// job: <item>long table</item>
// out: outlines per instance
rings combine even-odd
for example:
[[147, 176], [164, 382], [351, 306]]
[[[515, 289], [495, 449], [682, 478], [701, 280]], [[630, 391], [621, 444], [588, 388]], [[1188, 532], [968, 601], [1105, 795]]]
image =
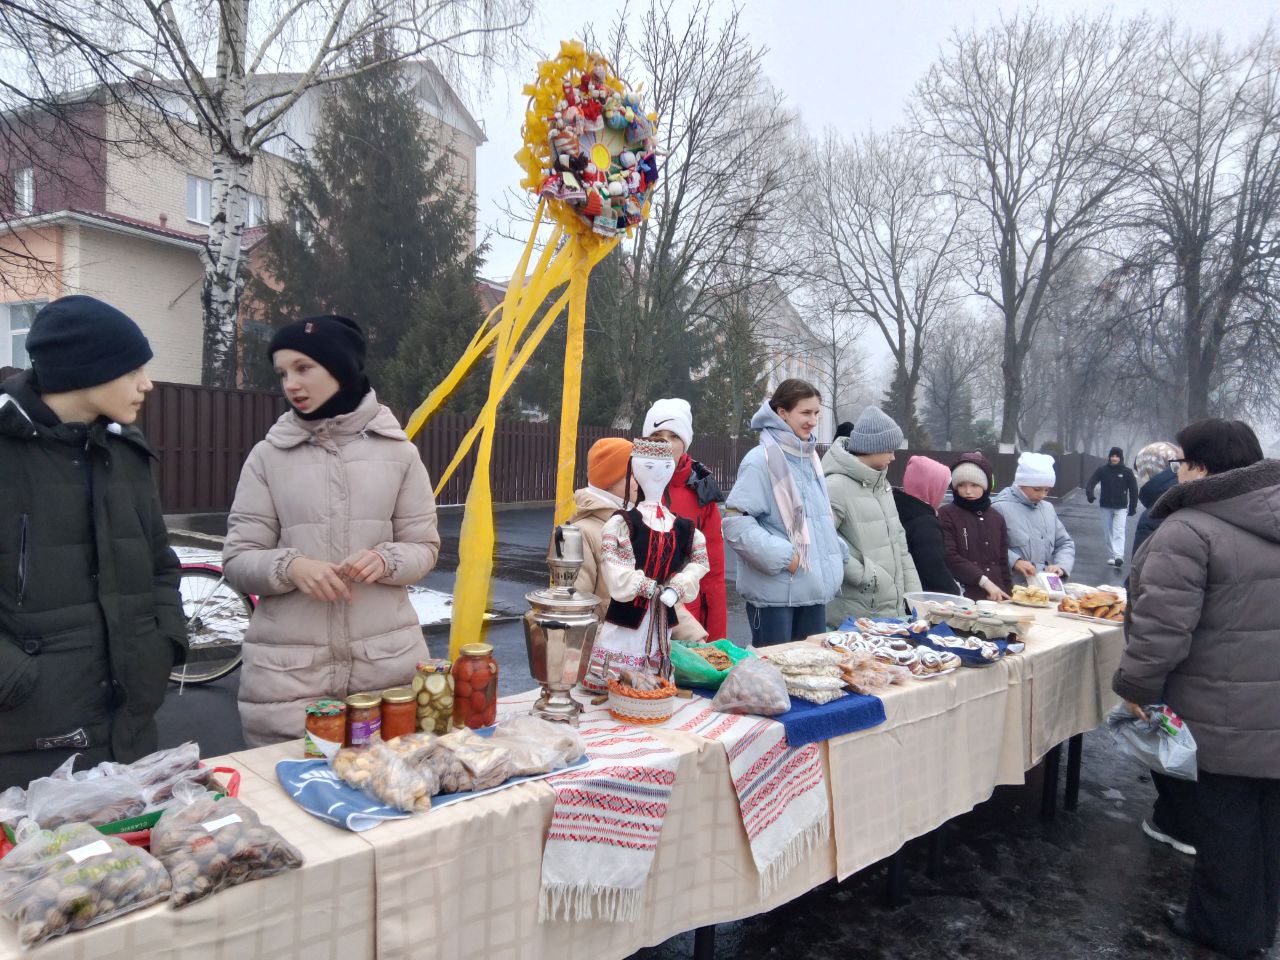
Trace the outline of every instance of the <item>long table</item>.
[[[1040, 612], [1023, 653], [986, 667], [893, 688], [884, 696], [886, 723], [823, 744], [832, 815], [831, 841], [790, 873], [768, 897], [762, 896], [721, 745], [677, 730], [655, 730], [681, 757], [677, 778], [638, 920], [630, 923], [538, 921], [542, 846], [555, 798], [550, 786], [535, 782], [355, 834], [322, 823], [295, 806], [275, 782], [275, 762], [301, 754], [297, 743], [244, 751], [216, 760], [242, 771], [241, 797], [306, 855], [303, 869], [231, 889], [179, 911], [159, 905], [40, 947], [40, 960], [155, 957], [296, 960], [346, 960], [416, 958], [516, 960], [622, 957], [684, 931], [766, 912], [835, 877], [843, 879], [988, 799], [997, 785], [1023, 782], [1025, 773], [1061, 742], [1094, 728], [1115, 699], [1108, 686], [1124, 644], [1120, 628], [1070, 621]], [[0, 960], [20, 957], [12, 925], [0, 920]]]

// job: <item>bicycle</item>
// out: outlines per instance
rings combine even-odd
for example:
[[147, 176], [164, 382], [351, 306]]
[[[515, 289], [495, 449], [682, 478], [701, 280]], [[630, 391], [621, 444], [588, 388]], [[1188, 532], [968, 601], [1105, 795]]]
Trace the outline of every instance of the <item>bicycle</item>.
[[242, 592], [227, 584], [221, 567], [212, 563], [183, 563], [181, 567], [180, 589], [186, 621], [189, 650], [186, 663], [174, 667], [169, 676], [170, 681], [179, 684], [207, 684], [230, 674], [240, 667], [242, 660], [242, 644], [249, 621], [256, 607], [256, 597]]

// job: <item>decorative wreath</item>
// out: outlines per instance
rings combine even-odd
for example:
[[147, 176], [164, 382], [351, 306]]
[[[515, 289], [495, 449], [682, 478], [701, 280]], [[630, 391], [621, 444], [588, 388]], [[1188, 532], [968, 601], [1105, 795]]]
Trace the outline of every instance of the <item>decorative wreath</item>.
[[540, 63], [537, 82], [523, 88], [530, 101], [523, 129], [524, 147], [515, 157], [527, 174], [521, 185], [545, 199], [550, 212], [566, 230], [579, 236], [617, 237], [628, 233], [647, 216], [649, 193], [659, 178], [656, 144], [656, 114], [646, 114], [639, 94], [613, 72], [606, 60], [577, 41], [562, 42], [558, 57]]

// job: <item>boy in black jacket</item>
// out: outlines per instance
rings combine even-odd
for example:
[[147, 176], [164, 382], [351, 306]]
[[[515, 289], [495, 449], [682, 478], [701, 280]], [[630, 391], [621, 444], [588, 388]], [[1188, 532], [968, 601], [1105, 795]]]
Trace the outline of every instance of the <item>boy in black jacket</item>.
[[1103, 529], [1109, 552], [1108, 563], [1117, 567], [1123, 566], [1126, 537], [1126, 512], [1130, 518], [1135, 514], [1139, 503], [1139, 492], [1135, 474], [1123, 462], [1123, 450], [1118, 447], [1112, 447], [1107, 462], [1096, 469], [1086, 488], [1086, 496], [1089, 503], [1095, 502], [1095, 489], [1101, 484], [1100, 512]]
[[155, 714], [162, 703], [170, 670], [185, 655], [186, 643], [177, 558], [170, 547], [149, 465], [153, 455], [133, 423], [152, 384], [143, 369], [153, 353], [137, 324], [116, 309], [91, 297], [69, 296], [50, 303], [37, 314], [26, 342], [33, 368], [0, 384], [0, 587], [0, 790], [48, 774], [75, 752], [82, 767], [106, 760], [129, 762], [157, 749]]

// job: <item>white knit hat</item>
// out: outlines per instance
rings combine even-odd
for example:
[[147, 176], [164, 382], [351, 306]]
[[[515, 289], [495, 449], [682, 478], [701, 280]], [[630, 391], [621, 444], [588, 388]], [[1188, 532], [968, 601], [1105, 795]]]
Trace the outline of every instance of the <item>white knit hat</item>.
[[680, 438], [684, 443], [686, 450], [691, 446], [693, 435], [691, 406], [687, 400], [680, 398], [665, 398], [655, 401], [645, 416], [642, 433], [642, 437], [650, 437], [656, 430], [667, 430]]
[[1015, 486], [1034, 487], [1053, 487], [1056, 483], [1056, 478], [1053, 457], [1049, 454], [1029, 452], [1024, 452], [1019, 457], [1014, 482]]

